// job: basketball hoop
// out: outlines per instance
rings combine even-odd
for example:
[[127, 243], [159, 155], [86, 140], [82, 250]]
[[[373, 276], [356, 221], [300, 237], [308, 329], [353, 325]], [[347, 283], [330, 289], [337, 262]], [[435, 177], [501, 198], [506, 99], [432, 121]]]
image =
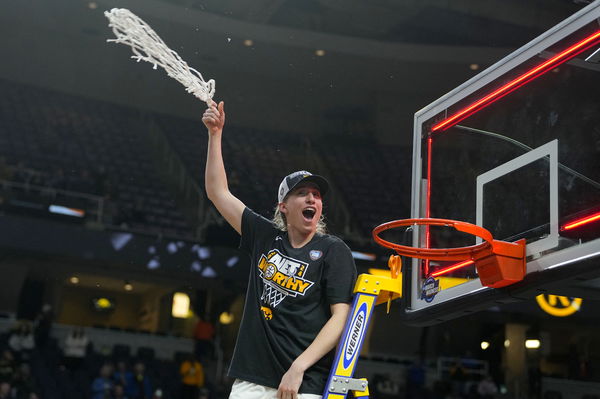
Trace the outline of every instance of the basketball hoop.
[[[422, 218], [424, 219], [407, 219], [388, 222], [377, 226], [373, 231], [373, 238], [380, 245], [395, 250], [399, 255], [422, 259], [441, 261], [452, 261], [473, 260], [482, 285], [494, 288], [498, 288], [513, 284], [523, 279], [526, 271], [525, 252], [525, 239], [513, 243], [493, 239], [492, 234], [484, 228], [470, 223], [445, 219]], [[477, 236], [484, 241], [477, 245], [453, 248], [418, 248], [402, 245], [385, 240], [378, 236], [384, 231], [410, 225], [429, 225], [451, 227], [458, 231]]]

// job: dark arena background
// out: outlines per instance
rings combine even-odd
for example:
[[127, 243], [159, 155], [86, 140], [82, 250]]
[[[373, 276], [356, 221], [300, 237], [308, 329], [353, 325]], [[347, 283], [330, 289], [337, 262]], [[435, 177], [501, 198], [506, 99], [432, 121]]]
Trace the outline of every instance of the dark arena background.
[[[103, 13], [114, 7], [127, 8], [145, 20], [188, 64], [217, 82], [215, 100], [224, 100], [227, 114], [223, 151], [231, 191], [249, 207], [271, 218], [280, 180], [291, 171], [304, 169], [327, 177], [333, 189], [324, 202], [328, 228], [351, 247], [360, 273], [386, 268], [389, 251], [374, 244], [370, 231], [382, 222], [410, 217], [414, 113], [589, 4], [586, 0], [337, 1], [333, 0], [4, 0], [0, 8], [0, 398], [181, 398], [185, 391], [180, 366], [194, 354], [205, 371], [199, 398], [227, 398], [232, 381], [226, 375], [242, 313], [250, 260], [237, 249], [239, 238], [207, 199], [203, 186], [207, 136], [201, 117], [206, 106], [160, 69], [130, 60], [131, 49], [105, 41], [114, 36]], [[549, 295], [545, 309], [533, 300], [493, 308], [427, 327], [403, 323], [401, 300], [393, 302], [388, 315], [384, 306], [377, 307], [361, 353], [356, 376], [368, 377], [372, 398], [487, 398], [600, 399], [600, 313], [597, 300], [584, 298], [567, 317], [564, 306], [574, 299]], [[129, 392], [127, 378], [138, 378]]]

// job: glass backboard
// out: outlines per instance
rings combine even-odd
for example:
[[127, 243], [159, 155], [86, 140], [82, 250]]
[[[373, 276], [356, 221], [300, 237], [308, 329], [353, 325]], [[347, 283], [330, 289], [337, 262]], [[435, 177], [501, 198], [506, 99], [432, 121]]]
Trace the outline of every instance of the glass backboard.
[[[482, 286], [474, 263], [413, 260], [404, 272], [405, 317], [417, 323], [432, 323], [483, 308], [544, 292], [546, 287], [571, 286], [577, 276], [594, 277], [600, 261], [600, 24], [600, 2], [595, 2], [415, 114], [413, 150], [412, 218], [444, 218], [474, 223], [489, 230], [496, 239], [512, 242], [524, 238], [527, 244], [527, 275], [523, 281], [504, 288], [494, 289]], [[476, 238], [442, 227], [414, 226], [411, 245], [416, 247], [449, 248], [476, 244]]]

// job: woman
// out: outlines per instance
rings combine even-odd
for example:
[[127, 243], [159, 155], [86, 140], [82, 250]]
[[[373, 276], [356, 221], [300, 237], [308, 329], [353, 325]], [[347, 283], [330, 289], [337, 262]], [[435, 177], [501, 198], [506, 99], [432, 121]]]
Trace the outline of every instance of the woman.
[[356, 274], [356, 268], [349, 248], [337, 237], [326, 234], [322, 216], [323, 205], [322, 198], [329, 186], [325, 179], [305, 171], [295, 172], [285, 177], [279, 186], [275, 219], [270, 221], [252, 211], [229, 191], [221, 147], [222, 134], [225, 120], [224, 103], [211, 101], [203, 116], [203, 122], [208, 130], [209, 139], [205, 177], [207, 195], [224, 218], [241, 236], [240, 248], [250, 254], [251, 270], [244, 312], [229, 374], [236, 379], [229, 399], [260, 399], [267, 398], [290, 399], [316, 399], [323, 392], [333, 357], [333, 351], [340, 337], [349, 311]]

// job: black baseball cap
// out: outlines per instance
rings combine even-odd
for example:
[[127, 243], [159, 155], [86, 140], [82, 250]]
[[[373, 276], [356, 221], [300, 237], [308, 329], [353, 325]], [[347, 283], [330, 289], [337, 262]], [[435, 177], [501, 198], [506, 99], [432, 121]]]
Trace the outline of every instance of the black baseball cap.
[[329, 185], [326, 179], [318, 175], [314, 175], [307, 171], [297, 171], [290, 174], [284, 178], [279, 186], [278, 195], [278, 202], [281, 203], [290, 191], [294, 189], [299, 183], [304, 182], [312, 182], [318, 186], [322, 196], [328, 191]]

